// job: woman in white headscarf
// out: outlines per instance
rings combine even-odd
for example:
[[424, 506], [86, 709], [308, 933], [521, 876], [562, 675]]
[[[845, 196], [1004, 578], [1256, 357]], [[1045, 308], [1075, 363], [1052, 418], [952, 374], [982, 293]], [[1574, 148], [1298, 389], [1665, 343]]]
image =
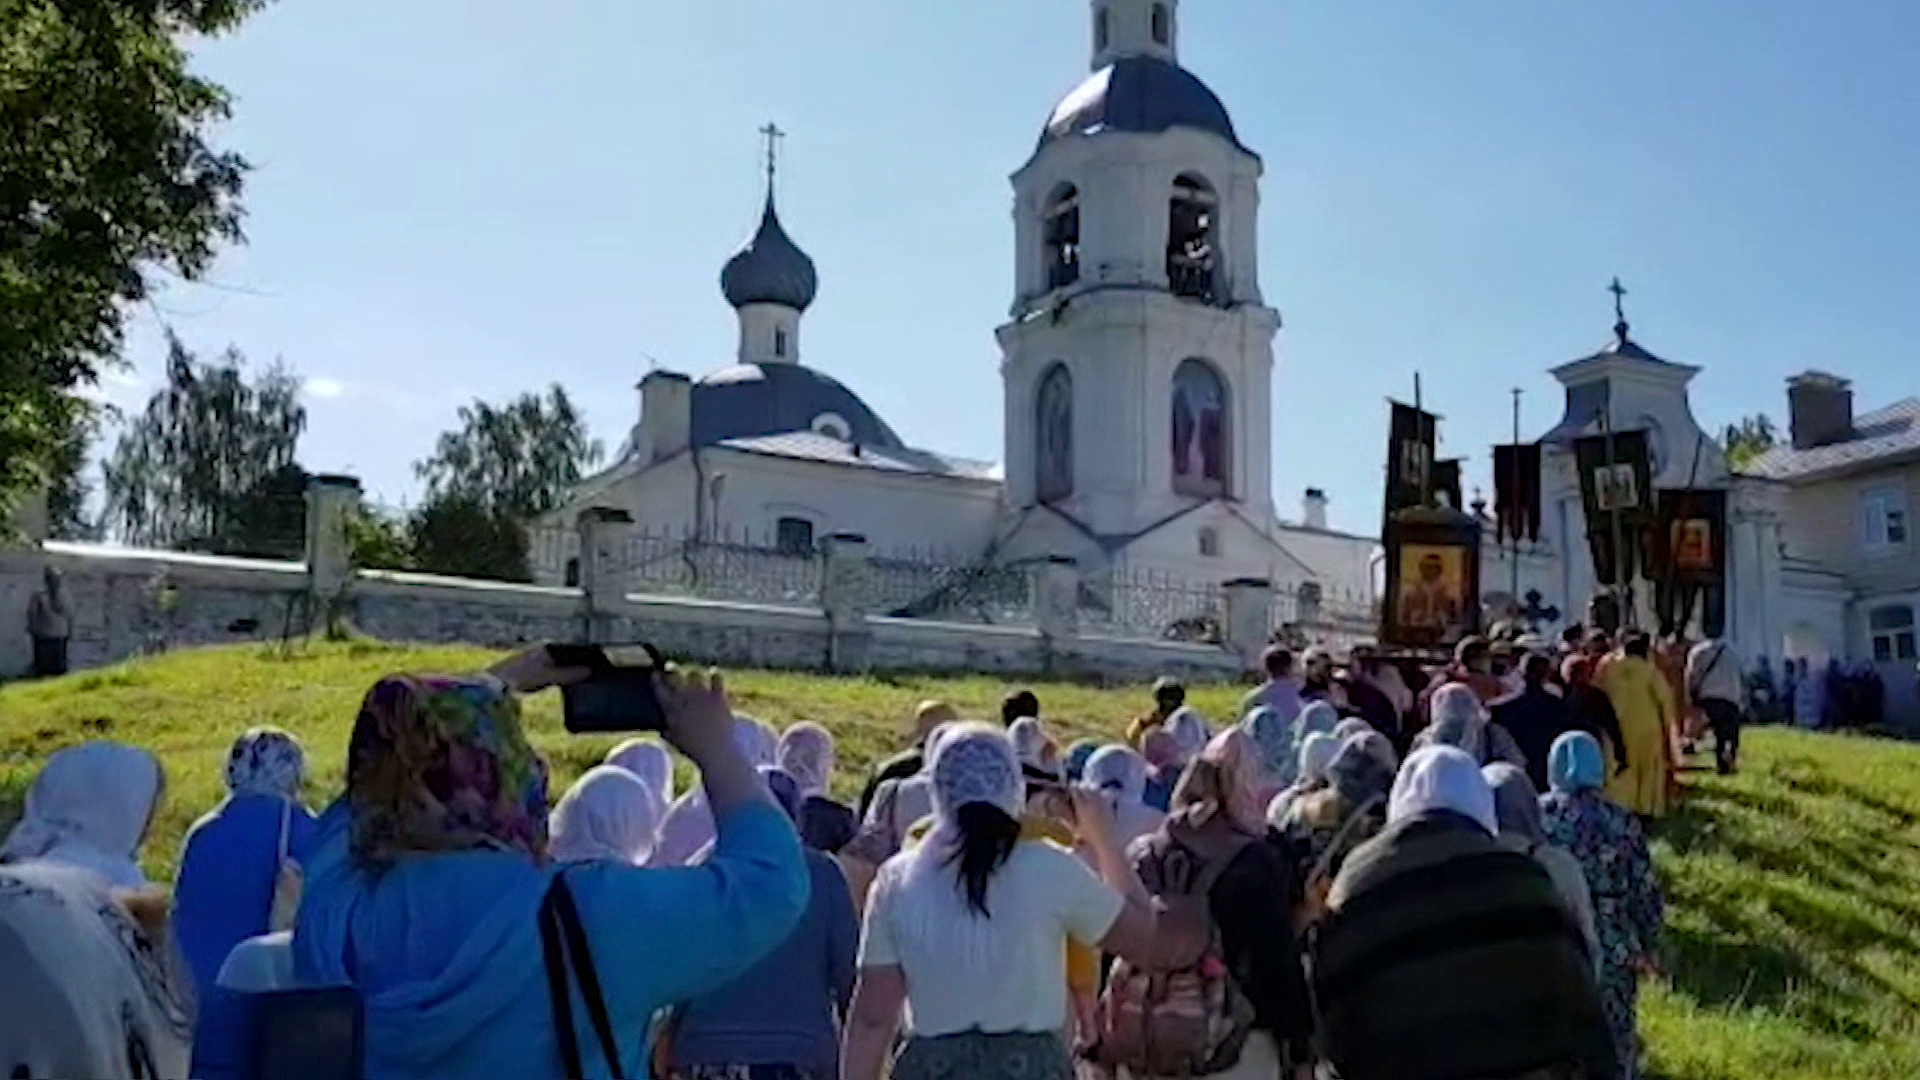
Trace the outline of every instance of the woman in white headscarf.
[[1026, 796], [1020, 760], [1007, 733], [985, 724], [964, 724], [944, 736], [931, 757], [936, 822], [929, 836], [883, 866], [872, 890], [861, 948], [860, 975], [846, 1029], [843, 1080], [879, 1080], [909, 1004], [912, 1024], [890, 1074], [893, 1080], [994, 1080], [1015, 1074], [1037, 1080], [1070, 1080], [1074, 1066], [1060, 1035], [1069, 1019], [1064, 940], [1071, 938], [1153, 966], [1170, 962], [1152, 906], [1117, 844], [1106, 800], [1091, 788], [1074, 788], [1074, 803], [1083, 841], [1096, 854], [1105, 883], [1071, 853], [1050, 841], [1020, 839]]
[[139, 889], [148, 883], [138, 863], [138, 850], [164, 795], [165, 777], [158, 759], [148, 751], [113, 742], [97, 742], [64, 749], [50, 756], [27, 792], [22, 817], [0, 849], [0, 864], [42, 861], [63, 864], [93, 873], [115, 888]]
[[1167, 722], [1167, 728], [1174, 738], [1183, 765], [1197, 757], [1212, 739], [1212, 732], [1204, 716], [1190, 706], [1184, 706], [1172, 713]]
[[1442, 745], [1457, 747], [1483, 766], [1503, 762], [1526, 768], [1528, 763], [1525, 754], [1504, 727], [1492, 722], [1478, 695], [1467, 684], [1453, 683], [1438, 688], [1430, 703], [1432, 722], [1413, 739], [1412, 750]]
[[1116, 839], [1123, 851], [1129, 848], [1133, 841], [1158, 829], [1165, 819], [1165, 813], [1151, 808], [1145, 801], [1148, 772], [1147, 761], [1139, 754], [1126, 746], [1110, 745], [1097, 750], [1087, 759], [1083, 782], [1101, 791], [1114, 815], [1116, 827]]
[[1050, 771], [1046, 761], [1046, 750], [1050, 740], [1042, 722], [1035, 717], [1025, 717], [1015, 721], [1006, 729], [1021, 763], [1032, 768]]
[[110, 887], [101, 875], [53, 860], [0, 866], [0, 1013], [0, 1069], [15, 1077], [127, 1080], [205, 1075], [189, 1065], [194, 1019], [192, 978], [170, 938], [165, 896], [154, 892], [131, 893]]
[[[658, 843], [649, 864], [655, 867], [686, 866], [716, 838], [714, 819], [702, 785], [697, 785], [673, 801], [661, 823]], [[736, 746], [753, 768], [773, 766], [776, 755], [777, 739], [765, 724], [751, 717], [736, 715], [734, 719], [734, 740]]]
[[1315, 733], [1306, 737], [1300, 747], [1295, 781], [1270, 800], [1267, 810], [1267, 822], [1275, 828], [1282, 828], [1294, 803], [1303, 797], [1328, 787], [1329, 769], [1342, 744], [1334, 735]]
[[1401, 863], [1421, 863], [1427, 851], [1454, 848], [1471, 851], [1497, 848], [1498, 823], [1493, 792], [1482, 775], [1479, 762], [1451, 744], [1420, 748], [1407, 757], [1388, 795], [1385, 829], [1350, 853], [1332, 886], [1327, 903], [1336, 912], [1352, 897], [1371, 888], [1402, 869]]
[[797, 820], [802, 839], [813, 849], [835, 854], [852, 840], [857, 831], [857, 823], [852, 808], [831, 798], [830, 789], [836, 761], [836, 748], [833, 736], [824, 726], [811, 722], [802, 722], [791, 727], [782, 735], [778, 745], [778, 767], [793, 777], [801, 794]]
[[644, 780], [624, 768], [602, 765], [587, 772], [558, 802], [551, 816], [549, 855], [557, 863], [606, 862], [643, 867], [651, 858], [659, 830], [655, 813], [656, 799]]
[[671, 752], [660, 742], [644, 739], [630, 739], [618, 745], [608, 755], [603, 764], [625, 769], [644, 781], [655, 802], [654, 813], [656, 822], [663, 820], [668, 808], [676, 798], [674, 767]]

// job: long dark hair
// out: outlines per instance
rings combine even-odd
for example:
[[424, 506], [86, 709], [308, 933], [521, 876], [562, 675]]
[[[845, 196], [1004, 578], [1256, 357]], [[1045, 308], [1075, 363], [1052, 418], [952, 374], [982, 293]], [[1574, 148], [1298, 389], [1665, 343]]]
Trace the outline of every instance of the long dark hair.
[[991, 876], [1009, 859], [1020, 836], [1021, 824], [999, 808], [986, 803], [974, 802], [959, 807], [953, 818], [961, 837], [959, 849], [948, 861], [948, 865], [958, 864], [961, 882], [967, 897], [968, 906], [984, 917], [991, 917], [986, 905], [986, 893]]

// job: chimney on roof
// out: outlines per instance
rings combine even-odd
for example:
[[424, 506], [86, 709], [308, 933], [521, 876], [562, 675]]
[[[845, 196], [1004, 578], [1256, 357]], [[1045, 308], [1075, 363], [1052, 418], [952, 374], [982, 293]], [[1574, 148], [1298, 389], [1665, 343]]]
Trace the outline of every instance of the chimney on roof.
[[1303, 524], [1309, 529], [1325, 531], [1328, 527], [1328, 512], [1329, 500], [1324, 490], [1317, 488], [1307, 488], [1303, 497]]
[[1851, 381], [1824, 372], [1809, 371], [1788, 379], [1791, 442], [1796, 450], [1806, 450], [1848, 441], [1855, 436]]

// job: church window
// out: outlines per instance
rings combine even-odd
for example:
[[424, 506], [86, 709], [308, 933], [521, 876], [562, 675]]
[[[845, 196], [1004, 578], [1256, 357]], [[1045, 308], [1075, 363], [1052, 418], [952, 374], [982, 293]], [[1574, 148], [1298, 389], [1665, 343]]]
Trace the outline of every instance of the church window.
[[1110, 39], [1110, 12], [1104, 5], [1096, 9], [1094, 30], [1095, 48], [1097, 52], [1104, 52], [1109, 47]]
[[774, 356], [778, 358], [786, 358], [788, 354], [789, 340], [787, 331], [783, 328], [776, 328], [774, 332], [773, 347]]
[[1071, 185], [1063, 185], [1049, 202], [1044, 223], [1044, 238], [1047, 288], [1051, 290], [1071, 285], [1079, 280], [1081, 249], [1080, 214], [1077, 189]]
[[1211, 527], [1205, 527], [1198, 532], [1198, 549], [1201, 556], [1207, 558], [1218, 558], [1220, 554], [1220, 539], [1218, 531]]
[[1907, 544], [1909, 536], [1908, 504], [1904, 490], [1895, 488], [1870, 490], [1861, 496], [1862, 525], [1864, 546], [1871, 552], [1887, 552]]
[[1911, 605], [1899, 604], [1876, 608], [1869, 612], [1869, 620], [1874, 658], [1876, 662], [1913, 661], [1920, 653], [1920, 641], [1916, 641], [1915, 616]]
[[1211, 302], [1216, 299], [1218, 197], [1204, 178], [1184, 173], [1174, 183], [1170, 202], [1168, 247], [1166, 262], [1170, 288], [1177, 295]]
[[1156, 3], [1153, 7], [1151, 17], [1151, 28], [1153, 40], [1156, 44], [1164, 47], [1170, 45], [1171, 25], [1170, 11], [1165, 3]]
[[827, 412], [817, 416], [810, 426], [815, 433], [844, 442], [850, 441], [850, 426], [844, 418], [835, 413]]
[[1229, 416], [1227, 387], [1215, 367], [1203, 360], [1190, 358], [1180, 364], [1173, 378], [1170, 422], [1172, 479], [1175, 492], [1205, 498], [1228, 497]]
[[1295, 592], [1297, 619], [1301, 621], [1316, 621], [1320, 619], [1324, 602], [1324, 588], [1319, 582], [1304, 582], [1298, 586]]
[[1047, 503], [1067, 498], [1074, 492], [1073, 384], [1071, 373], [1064, 363], [1055, 363], [1040, 380], [1035, 398], [1036, 497], [1040, 502]]
[[814, 526], [808, 519], [796, 517], [781, 517], [776, 523], [776, 548], [780, 554], [791, 556], [811, 556], [814, 552]]
[[576, 557], [566, 560], [563, 579], [565, 587], [579, 587], [581, 579], [581, 561]]

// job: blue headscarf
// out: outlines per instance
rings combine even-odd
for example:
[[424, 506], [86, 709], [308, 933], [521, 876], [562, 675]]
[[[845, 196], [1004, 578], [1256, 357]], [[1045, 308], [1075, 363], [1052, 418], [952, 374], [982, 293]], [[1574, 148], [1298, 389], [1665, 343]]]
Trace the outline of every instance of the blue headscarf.
[[1241, 723], [1258, 751], [1264, 768], [1282, 784], [1291, 784], [1297, 775], [1299, 759], [1296, 725], [1275, 708], [1262, 705], [1251, 710]]
[[1084, 774], [1089, 760], [1101, 747], [1100, 743], [1091, 739], [1081, 739], [1073, 743], [1069, 749], [1065, 763], [1066, 776], [1071, 781], [1079, 781]]
[[1575, 731], [1560, 735], [1551, 746], [1549, 757], [1549, 777], [1552, 791], [1570, 793], [1601, 787], [1605, 781], [1604, 756], [1599, 743], [1590, 733]]

